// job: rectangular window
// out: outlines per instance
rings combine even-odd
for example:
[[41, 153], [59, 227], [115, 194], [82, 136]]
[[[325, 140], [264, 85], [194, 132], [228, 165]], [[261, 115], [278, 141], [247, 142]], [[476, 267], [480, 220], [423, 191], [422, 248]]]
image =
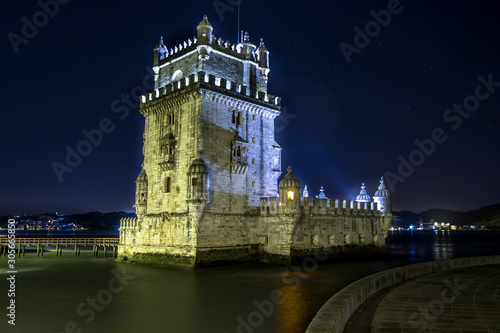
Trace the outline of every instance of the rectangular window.
[[195, 186], [196, 186], [198, 182], [197, 183], [197, 178], [192, 178], [192, 185]]

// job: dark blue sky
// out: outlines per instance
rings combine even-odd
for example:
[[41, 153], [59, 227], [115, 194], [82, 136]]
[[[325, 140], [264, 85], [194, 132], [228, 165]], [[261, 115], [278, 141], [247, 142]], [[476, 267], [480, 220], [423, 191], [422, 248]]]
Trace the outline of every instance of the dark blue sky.
[[[393, 185], [394, 208], [418, 211], [434, 207], [467, 210], [500, 202], [499, 112], [500, 84], [492, 83], [476, 91], [480, 74], [487, 81], [500, 82], [500, 22], [500, 4], [492, 0], [458, 1], [403, 0], [392, 8], [393, 1], [338, 1], [294, 2], [242, 0], [241, 5], [241, 27], [255, 44], [263, 37], [270, 54], [271, 67], [269, 90], [282, 98], [286, 116], [276, 119], [277, 141], [282, 145], [282, 170], [291, 164], [296, 177], [315, 195], [323, 184], [328, 198], [353, 199], [363, 181], [372, 196], [380, 177], [391, 172]], [[152, 50], [162, 35], [168, 48], [193, 37], [203, 14], [207, 14], [217, 36], [234, 43], [237, 37], [237, 11], [233, 0], [218, 0], [233, 10], [218, 14], [213, 1], [68, 1], [58, 7], [46, 21], [37, 2], [11, 1], [2, 3], [1, 82], [2, 120], [0, 124], [2, 161], [1, 166], [0, 214], [54, 211], [69, 213], [96, 211], [132, 210], [136, 177], [141, 168], [143, 119], [135, 107], [127, 114], [113, 113], [113, 102], [142, 84], [153, 59]], [[54, 161], [65, 163], [67, 145], [75, 149], [85, 137], [82, 131], [95, 129], [107, 117], [113, 131], [104, 135], [100, 143], [59, 181], [52, 167]], [[393, 12], [390, 22], [378, 30], [376, 24], [368, 24], [370, 40], [358, 40], [358, 47], [348, 63], [339, 45], [343, 42], [355, 46], [355, 26], [365, 31], [366, 24], [375, 19], [370, 12], [386, 9], [389, 5]], [[414, 140], [428, 143], [434, 130], [435, 149], [420, 154]], [[417, 165], [413, 170], [399, 168], [401, 158], [410, 159]], [[35, 15], [39, 31], [22, 30], [26, 20], [32, 23]], [[465, 102], [467, 109], [446, 111]]]

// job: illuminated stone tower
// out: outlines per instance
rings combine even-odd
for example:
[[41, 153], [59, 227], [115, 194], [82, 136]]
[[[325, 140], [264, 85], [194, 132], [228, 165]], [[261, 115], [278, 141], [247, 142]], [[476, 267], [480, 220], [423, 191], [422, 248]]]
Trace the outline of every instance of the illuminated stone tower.
[[169, 49], [165, 46], [162, 38], [154, 50], [155, 90], [142, 98], [140, 109], [145, 118], [143, 168], [136, 182], [137, 187], [135, 204], [137, 219], [122, 220], [120, 256], [132, 260], [192, 267], [200, 264], [230, 259], [247, 258], [256, 242], [260, 197], [277, 197], [277, 179], [281, 173], [280, 160], [281, 148], [274, 140], [274, 120], [280, 113], [280, 98], [268, 94], [269, 54], [262, 40], [258, 48], [251, 42], [247, 33], [240, 44], [232, 44], [213, 35], [213, 28], [205, 16], [197, 28], [197, 36]]
[[162, 38], [154, 50], [155, 90], [142, 97], [140, 111], [145, 117], [144, 143], [143, 148], [144, 160], [141, 172], [137, 178], [135, 207], [137, 218], [126, 218], [121, 221], [119, 255], [123, 260], [189, 268], [200, 266], [254, 260], [284, 264], [312, 255], [333, 258], [353, 252], [383, 250], [388, 227], [391, 217], [391, 197], [382, 180], [373, 202], [363, 187], [356, 201], [326, 198], [322, 186], [320, 196], [309, 198], [306, 188], [301, 196], [301, 184], [292, 173], [291, 166], [279, 185], [277, 181], [281, 173], [281, 148], [274, 140], [274, 120], [280, 113], [280, 99], [268, 93], [269, 53], [263, 43], [257, 48], [246, 33], [241, 43], [234, 45], [213, 36], [213, 28], [205, 16], [197, 28], [197, 37], [167, 49]]

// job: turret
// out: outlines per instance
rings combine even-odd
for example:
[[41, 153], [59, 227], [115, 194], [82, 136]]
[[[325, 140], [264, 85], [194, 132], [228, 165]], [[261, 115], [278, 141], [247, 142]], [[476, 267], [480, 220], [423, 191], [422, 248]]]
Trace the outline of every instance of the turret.
[[250, 41], [248, 32], [244, 32], [243, 42], [239, 44], [238, 45], [238, 52], [242, 54], [246, 60], [250, 60], [255, 61], [256, 46], [252, 43]]
[[148, 185], [148, 180], [147, 175], [144, 168], [139, 175], [136, 180], [136, 192], [135, 203], [134, 207], [138, 216], [146, 214], [147, 207]]
[[163, 42], [163, 38], [162, 36], [159, 42], [154, 49], [154, 63], [153, 61], [154, 66], [160, 65], [159, 64], [159, 62], [164, 59], [168, 56], [168, 51]]
[[378, 205], [378, 210], [385, 216], [392, 216], [392, 202], [390, 193], [388, 189], [386, 188], [383, 177], [381, 177], [380, 184], [377, 191], [375, 193], [373, 197], [374, 203], [375, 201]]
[[285, 176], [280, 182], [278, 187], [279, 193], [280, 207], [280, 211], [284, 211], [285, 213], [297, 211], [300, 207], [300, 182], [295, 178], [291, 172], [292, 168], [289, 166], [287, 169], [288, 172]]
[[209, 194], [208, 190], [209, 186], [209, 181], [207, 168], [205, 164], [202, 159], [196, 159], [189, 168], [188, 173], [188, 198], [191, 202], [196, 201], [209, 202]]
[[198, 35], [198, 47], [197, 47], [199, 55], [199, 59], [204, 60], [209, 59], [209, 55], [212, 50], [211, 46], [213, 37], [213, 28], [207, 19], [207, 15], [204, 15], [203, 19], [197, 27]]
[[324, 187], [322, 186], [320, 187], [320, 191], [319, 195], [316, 196], [316, 198], [323, 199], [328, 199], [325, 194], [324, 191]]
[[258, 62], [260, 67], [268, 69], [269, 67], [269, 52], [265, 46], [262, 38], [260, 44], [260, 45], [256, 53]]
[[357, 196], [355, 201], [360, 202], [369, 202], [371, 201], [371, 197], [369, 195], [366, 190], [366, 187], [364, 183], [362, 183], [361, 189], [359, 194]]
[[306, 198], [309, 197], [308, 188], [307, 190], [307, 185], [305, 185], [303, 192], [302, 197]]

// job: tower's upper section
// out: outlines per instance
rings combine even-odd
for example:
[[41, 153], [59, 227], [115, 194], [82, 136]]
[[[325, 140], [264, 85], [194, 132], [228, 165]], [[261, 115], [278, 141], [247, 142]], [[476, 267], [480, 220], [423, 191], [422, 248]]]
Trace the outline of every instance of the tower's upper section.
[[262, 39], [258, 48], [251, 42], [248, 33], [244, 34], [243, 40], [237, 44], [232, 44], [228, 41], [224, 41], [213, 34], [213, 27], [205, 15], [203, 19], [197, 26], [197, 36], [169, 48], [164, 44], [163, 37], [154, 50], [155, 89], [161, 88], [171, 83], [201, 72], [214, 76], [258, 92], [267, 93], [267, 86], [269, 70], [269, 53]]

